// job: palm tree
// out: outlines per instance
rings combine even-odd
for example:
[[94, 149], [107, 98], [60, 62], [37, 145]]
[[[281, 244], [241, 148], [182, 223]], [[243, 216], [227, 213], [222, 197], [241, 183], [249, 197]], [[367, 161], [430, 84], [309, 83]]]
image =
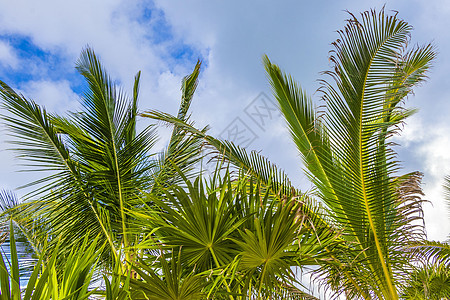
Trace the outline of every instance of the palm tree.
[[[396, 133], [403, 121], [415, 111], [401, 107], [403, 100], [412, 93], [414, 87], [423, 82], [435, 54], [432, 45], [408, 48], [411, 26], [404, 21], [381, 12], [363, 12], [360, 19], [352, 15], [337, 41], [333, 43], [334, 49], [331, 53], [332, 70], [324, 73], [332, 80], [323, 79], [319, 90], [326, 105], [325, 113], [315, 109], [311, 99], [290, 76], [285, 74], [265, 56], [264, 60], [265, 68], [281, 111], [288, 125], [292, 138], [300, 153], [310, 179], [316, 188], [316, 195], [329, 211], [328, 220], [315, 216], [311, 207], [304, 208], [306, 215], [325, 228], [336, 229], [342, 232], [342, 244], [332, 249], [325, 247], [330, 260], [318, 262], [322, 266], [318, 273], [323, 274], [327, 285], [338, 294], [343, 293], [349, 298], [379, 299], [397, 299], [407, 274], [412, 270], [411, 254], [405, 246], [423, 239], [424, 235], [421, 227], [412, 222], [421, 218], [420, 182], [421, 174], [415, 173], [398, 176], [399, 164], [389, 138]], [[221, 155], [244, 170], [262, 179], [277, 193], [292, 195], [291, 185], [286, 175], [257, 153], [250, 154], [229, 142], [223, 142], [201, 133], [168, 115], [153, 111], [143, 115], [181, 126], [204, 138], [218, 150]]]
[[325, 73], [331, 77], [331, 82], [323, 80], [320, 90], [326, 103], [327, 111], [323, 116], [313, 109], [311, 101], [292, 79], [284, 74], [266, 56], [264, 62], [273, 89], [294, 141], [301, 154], [311, 180], [317, 188], [319, 197], [331, 211], [331, 216], [342, 229], [345, 238], [353, 251], [337, 258], [344, 263], [343, 274], [335, 273], [333, 280], [351, 296], [384, 299], [398, 299], [398, 290], [408, 269], [408, 256], [403, 246], [420, 237], [420, 228], [414, 227], [412, 220], [419, 218], [420, 200], [415, 197], [420, 191], [418, 187], [419, 177], [416, 173], [396, 176], [399, 166], [388, 139], [393, 134], [398, 131], [398, 127], [413, 111], [400, 107], [401, 101], [412, 92], [412, 88], [424, 80], [429, 66], [435, 55], [431, 45], [406, 50], [411, 27], [397, 17], [371, 11], [363, 13], [360, 20], [353, 16], [334, 44], [335, 48], [330, 59], [334, 65], [333, 70]]
[[[35, 188], [28, 196], [28, 201], [14, 214], [17, 224], [23, 224], [26, 219], [30, 225], [38, 219], [44, 219], [48, 226], [34, 234], [34, 240], [42, 242], [50, 237], [49, 247], [55, 247], [58, 239], [62, 239], [59, 250], [62, 254], [82, 243], [86, 235], [92, 240], [98, 236], [100, 245], [105, 242], [108, 246], [102, 250], [103, 263], [119, 259], [119, 248], [124, 248], [126, 262], [134, 260], [131, 246], [141, 238], [133, 227], [126, 210], [141, 208], [143, 192], [158, 194], [162, 188], [176, 183], [179, 178], [173, 171], [176, 166], [187, 174], [193, 174], [193, 167], [201, 157], [201, 141], [176, 127], [165, 152], [155, 155], [149, 153], [157, 138], [154, 125], [147, 126], [141, 132], [137, 132], [138, 103], [140, 72], [135, 77], [132, 96], [127, 96], [109, 77], [92, 49], [88, 48], [83, 51], [77, 64], [77, 69], [89, 85], [81, 99], [82, 111], [70, 113], [67, 117], [51, 114], [34, 102], [17, 93], [5, 83], [0, 81], [0, 94], [3, 99], [3, 105], [8, 112], [3, 118], [13, 140], [14, 149], [29, 171], [51, 171], [47, 175], [24, 186]], [[182, 99], [178, 117], [186, 122], [188, 110], [196, 87], [200, 66], [198, 62], [192, 74], [184, 78], [182, 84]]]

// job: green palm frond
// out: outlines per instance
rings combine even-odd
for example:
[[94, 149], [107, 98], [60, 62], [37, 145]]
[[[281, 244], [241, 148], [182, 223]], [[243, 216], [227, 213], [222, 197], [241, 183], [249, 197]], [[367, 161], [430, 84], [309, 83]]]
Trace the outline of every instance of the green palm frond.
[[290, 194], [292, 190], [292, 185], [287, 175], [280, 169], [278, 167], [256, 151], [252, 151], [250, 154], [243, 148], [231, 142], [218, 140], [211, 136], [206, 134], [204, 130], [197, 129], [184, 121], [169, 114], [152, 110], [141, 114], [142, 116], [172, 124], [178, 128], [182, 128], [192, 134], [202, 138], [210, 145], [216, 149], [215, 153], [219, 159], [223, 157], [237, 167], [268, 184], [275, 194]]
[[[155, 194], [161, 193], [161, 189], [171, 185], [183, 182], [183, 178], [180, 177], [174, 166], [178, 168], [188, 177], [195, 177], [194, 167], [202, 158], [202, 149], [203, 143], [202, 139], [189, 133], [180, 127], [175, 126], [172, 131], [171, 137], [166, 150], [159, 155], [157, 162], [157, 167], [154, 172], [154, 184], [153, 189]], [[198, 83], [198, 77], [200, 73], [201, 63], [199, 60], [191, 74], [183, 78], [181, 90], [182, 94], [181, 101], [178, 113], [177, 118], [185, 122], [189, 120], [188, 111], [190, 106]], [[207, 128], [206, 126], [201, 132], [206, 132]]]
[[414, 255], [419, 257], [424, 263], [431, 261], [435, 263], [440, 263], [446, 265], [450, 267], [450, 244], [448, 243], [433, 241], [420, 241], [422, 242], [411, 243], [408, 247], [414, 254]]
[[[217, 161], [223, 161], [223, 159], [231, 163], [240, 169], [241, 175], [254, 178], [261, 186], [258, 188], [267, 189], [272, 197], [287, 199], [301, 195], [301, 200], [303, 204], [299, 207], [298, 216], [303, 221], [302, 233], [298, 236], [301, 240], [301, 252], [299, 252], [298, 263], [306, 265], [317, 265], [321, 261], [332, 260], [337, 261], [337, 258], [331, 258], [329, 252], [324, 251], [324, 247], [328, 246], [332, 249], [341, 253], [345, 253], [349, 248], [340, 238], [340, 231], [333, 226], [334, 221], [326, 217], [326, 211], [316, 202], [312, 199], [303, 195], [293, 187], [288, 177], [284, 172], [262, 155], [255, 151], [249, 153], [244, 149], [235, 145], [231, 142], [218, 140], [210, 136], [177, 118], [165, 113], [154, 111], [149, 111], [142, 114], [143, 116], [173, 124], [191, 133], [203, 138], [208, 144], [214, 147], [214, 151]], [[243, 218], [258, 212], [260, 200], [249, 198], [249, 206], [241, 209], [241, 214]], [[343, 269], [342, 262], [338, 262], [339, 268]], [[245, 191], [241, 187], [240, 192]], [[252, 195], [251, 190], [248, 195]]]
[[[267, 187], [273, 196], [287, 198], [303, 194], [292, 185], [292, 184], [286, 173], [265, 157], [256, 151], [252, 151], [249, 153], [243, 148], [231, 142], [218, 140], [213, 137], [185, 122], [168, 114], [156, 111], [149, 111], [142, 114], [142, 116], [170, 123], [204, 139], [210, 145], [215, 148], [214, 154], [218, 161], [225, 159], [230, 162], [240, 170], [244, 175], [253, 177], [259, 182]], [[303, 214], [318, 228], [326, 229], [331, 233], [335, 231], [330, 223], [324, 220], [324, 212], [319, 212], [317, 203], [307, 200], [301, 208]]]
[[[16, 93], [8, 86], [0, 81], [2, 87], [0, 91], [4, 106], [12, 115], [3, 116], [11, 136], [16, 139], [11, 141], [18, 156], [23, 159], [27, 167], [33, 170], [46, 171], [53, 171], [51, 174], [24, 186], [39, 186], [28, 197], [46, 194], [46, 202], [51, 203], [60, 199], [68, 199], [68, 201], [84, 198], [82, 174], [78, 165], [72, 158], [68, 148], [63, 142], [62, 138], [58, 133], [58, 129], [54, 126], [48, 113], [34, 102]], [[87, 212], [75, 218], [82, 222], [84, 226], [101, 222], [96, 216]], [[45, 203], [37, 203], [34, 205], [30, 204], [27, 209], [23, 209], [23, 221], [28, 219], [35, 220], [31, 216], [36, 208], [45, 207]], [[96, 236], [100, 231], [93, 226], [92, 230]], [[74, 216], [78, 214], [70, 214]]]
[[33, 250], [36, 255], [41, 255], [42, 241], [39, 237], [44, 235], [44, 232], [48, 234], [48, 226], [40, 219], [35, 219], [35, 216], [29, 216], [26, 220], [23, 216], [27, 214], [28, 204], [26, 203], [21, 203], [16, 194], [11, 191], [0, 191], [0, 218], [4, 221], [3, 225], [7, 225], [8, 221], [13, 221], [15, 227], [19, 229], [19, 232], [26, 242]]
[[407, 284], [402, 293], [402, 299], [415, 299], [419, 300], [432, 299], [438, 300], [450, 298], [450, 267], [440, 264], [426, 264], [425, 266], [415, 269], [410, 275], [408, 279]]
[[[34, 188], [18, 217], [31, 228], [34, 220], [45, 219], [47, 224], [52, 224], [37, 237], [42, 241], [50, 237], [50, 248], [57, 245], [52, 239], [58, 237], [63, 238], [60, 248], [61, 253], [70, 251], [71, 247], [81, 243], [86, 232], [92, 238], [98, 236], [102, 242], [107, 242], [109, 246], [103, 249], [102, 261], [108, 263], [117, 260], [118, 248], [126, 247], [125, 255], [130, 262], [130, 245], [139, 240], [140, 231], [132, 227], [134, 223], [126, 212], [141, 207], [144, 192], [162, 194], [161, 189], [178, 182], [174, 166], [188, 174], [201, 158], [201, 140], [175, 127], [167, 150], [159, 160], [151, 157], [150, 150], [157, 140], [154, 125], [148, 126], [138, 133], [136, 129], [139, 90], [140, 72], [135, 77], [132, 96], [128, 97], [111, 79], [92, 49], [88, 48], [83, 51], [77, 64], [77, 69], [87, 82], [87, 87], [81, 99], [82, 110], [65, 116], [52, 115], [35, 103], [16, 93], [2, 81], [0, 92], [4, 106], [9, 113], [3, 117], [12, 139], [13, 148], [29, 170], [50, 171], [47, 175], [25, 186]], [[179, 116], [186, 120], [199, 75], [201, 63], [197, 63], [193, 73], [184, 79], [182, 85], [182, 99]]]
[[[96, 291], [90, 290], [90, 286], [102, 246], [98, 247], [98, 239], [89, 240], [87, 237], [82, 244], [71, 250], [67, 257], [64, 257], [64, 264], [58, 265], [59, 245], [49, 254], [45, 256], [47, 249], [44, 245], [43, 252], [34, 267], [25, 287], [20, 287], [19, 262], [12, 220], [10, 223], [10, 250], [11, 262], [8, 267], [2, 255], [0, 255], [0, 291], [1, 299], [24, 300], [32, 300], [36, 299], [49, 300], [65, 300], [86, 299]], [[48, 260], [43, 259], [48, 256]]]
[[181, 251], [185, 265], [204, 271], [223, 266], [232, 261], [237, 252], [237, 246], [228, 239], [235, 234], [238, 227], [244, 222], [245, 218], [239, 219], [240, 215], [236, 213], [236, 201], [239, 201], [238, 194], [235, 194], [231, 186], [231, 180], [229, 175], [224, 177], [218, 188], [208, 193], [201, 176], [197, 177], [193, 183], [184, 177], [187, 190], [177, 186], [169, 187], [161, 199], [155, 198], [149, 195], [151, 201], [161, 209], [161, 219], [154, 225], [160, 228], [155, 234], [167, 247], [181, 247]]
[[[296, 222], [296, 212], [297, 208], [295, 202], [287, 202], [274, 207], [270, 207], [263, 212], [262, 215], [256, 215], [251, 218], [253, 222], [253, 228], [245, 228], [240, 231], [240, 239], [233, 239], [240, 248], [238, 269], [244, 272], [252, 274], [254, 276], [247, 276], [247, 286], [254, 285], [259, 298], [263, 290], [270, 291], [275, 290], [275, 284], [279, 281], [285, 283], [290, 283], [295, 282], [293, 274], [290, 267], [295, 266], [295, 258], [297, 257], [296, 248], [294, 245], [297, 237], [297, 229], [301, 226], [301, 222]], [[253, 279], [255, 282], [248, 282]]]
[[[396, 285], [404, 270], [401, 266], [406, 260], [403, 248], [399, 246], [414, 238], [418, 228], [410, 224], [420, 213], [420, 201], [413, 197], [417, 189], [408, 190], [407, 195], [400, 195], [399, 184], [407, 180], [395, 179], [394, 173], [398, 168], [394, 153], [385, 140], [396, 131], [399, 123], [411, 112], [405, 112], [399, 105], [415, 86], [426, 78], [426, 72], [435, 56], [433, 49], [430, 45], [405, 51], [411, 27], [395, 16], [386, 16], [383, 10], [379, 13], [372, 11], [363, 13], [359, 19], [352, 15], [345, 29], [339, 32], [340, 38], [335, 43], [330, 59], [334, 65], [333, 71], [324, 72], [331, 77], [331, 83], [323, 79], [321, 89], [327, 109], [323, 115], [314, 110], [311, 101], [290, 76], [286, 75], [265, 56], [264, 60], [266, 69], [277, 100], [308, 171], [310, 178], [317, 188], [321, 199], [331, 209], [333, 218], [345, 228], [343, 232], [345, 238], [353, 243], [355, 258], [359, 256], [359, 269], [354, 268], [354, 263], [343, 276], [348, 280], [348, 290], [357, 290], [356, 295], [369, 296], [361, 287], [369, 287], [376, 298], [397, 299]], [[352, 263], [353, 258], [345, 263]]]
[[15, 140], [11, 142], [18, 147], [15, 149], [31, 169], [36, 170], [52, 171], [51, 175], [38, 180], [27, 186], [38, 186], [30, 196], [44, 195], [41, 201], [31, 202], [26, 214], [34, 213], [52, 225], [50, 236], [62, 236], [64, 240], [60, 251], [68, 250], [75, 244], [82, 241], [87, 227], [93, 238], [98, 235], [111, 246], [105, 249], [105, 258], [116, 253], [115, 235], [112, 231], [107, 230], [106, 220], [101, 217], [101, 210], [115, 217], [108, 217], [115, 231], [127, 242], [127, 231], [124, 210], [139, 194], [137, 188], [144, 189], [149, 186], [148, 171], [151, 166], [146, 155], [155, 140], [154, 132], [150, 126], [135, 136], [136, 99], [128, 100], [115, 86], [107, 76], [98, 59], [91, 49], [86, 49], [82, 54], [77, 68], [88, 82], [89, 87], [83, 99], [83, 111], [72, 115], [68, 118], [50, 115], [35, 103], [17, 94], [3, 82], [1, 91], [5, 106], [11, 114], [3, 117]]
[[206, 278], [206, 274], [185, 273], [181, 263], [183, 256], [173, 254], [170, 259], [166, 258], [162, 251], [158, 260], [158, 264], [161, 268], [161, 272], [157, 272], [154, 267], [142, 262], [138, 265], [132, 267], [140, 275], [141, 280], [131, 279], [130, 283], [132, 299], [140, 299], [163, 300], [171, 299], [176, 300], [185, 300], [206, 299], [205, 289], [207, 284]]

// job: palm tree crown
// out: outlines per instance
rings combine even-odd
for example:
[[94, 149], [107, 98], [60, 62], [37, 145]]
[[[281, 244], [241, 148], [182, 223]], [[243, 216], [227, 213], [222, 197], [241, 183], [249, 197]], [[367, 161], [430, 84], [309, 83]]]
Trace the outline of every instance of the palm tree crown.
[[[26, 185], [36, 187], [29, 197], [38, 197], [37, 201], [28, 201], [16, 219], [22, 223], [27, 223], [30, 229], [38, 219], [45, 219], [47, 226], [38, 231], [33, 240], [43, 242], [49, 237], [62, 237], [60, 252], [69, 251], [71, 247], [83, 241], [87, 234], [92, 239], [99, 236], [99, 245], [106, 243], [103, 253], [103, 260], [111, 262], [112, 257], [118, 258], [119, 248], [124, 246], [127, 261], [131, 260], [130, 245], [139, 240], [139, 231], [132, 228], [132, 222], [128, 220], [127, 211], [142, 206], [143, 192], [157, 193], [160, 188], [177, 182], [177, 173], [172, 171], [175, 166], [188, 174], [200, 158], [201, 148], [200, 140], [189, 136], [178, 128], [174, 129], [168, 148], [157, 156], [149, 153], [157, 138], [154, 125], [147, 126], [141, 132], [137, 132], [138, 100], [140, 72], [136, 74], [132, 96], [127, 96], [109, 77], [92, 49], [87, 48], [83, 51], [77, 64], [77, 70], [86, 79], [88, 86], [81, 99], [82, 111], [73, 113], [66, 117], [51, 114], [31, 100], [27, 99], [2, 82], [0, 92], [9, 113], [4, 118], [19, 157], [23, 159], [29, 170], [52, 171], [50, 175]], [[181, 105], [178, 117], [185, 120], [196, 85], [200, 66], [198, 62], [193, 73], [183, 80]]]

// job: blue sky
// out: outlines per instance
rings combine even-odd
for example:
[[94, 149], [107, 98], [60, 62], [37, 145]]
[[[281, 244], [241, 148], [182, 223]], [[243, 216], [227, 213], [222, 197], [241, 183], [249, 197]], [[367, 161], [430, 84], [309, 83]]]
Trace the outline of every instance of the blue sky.
[[[311, 95], [318, 88], [319, 72], [329, 69], [328, 52], [337, 36], [336, 30], [342, 28], [348, 15], [345, 10], [356, 13], [372, 8], [381, 8], [386, 2], [386, 11], [399, 11], [399, 17], [414, 25], [411, 44], [433, 42], [440, 53], [428, 80], [408, 101], [407, 106], [420, 108], [420, 112], [409, 120], [402, 135], [395, 140], [403, 146], [397, 149], [405, 171], [424, 171], [424, 190], [431, 203], [424, 207], [427, 229], [430, 239], [445, 239], [450, 231], [450, 222], [442, 197], [442, 177], [450, 172], [450, 99], [448, 70], [450, 70], [450, 40], [447, 30], [450, 26], [450, 5], [445, 1], [374, 1], [166, 1], [133, 1], [105, 0], [58, 1], [54, 0], [30, 1], [20, 0], [12, 1], [0, 0], [0, 78], [49, 110], [60, 113], [76, 109], [78, 96], [85, 84], [73, 68], [80, 52], [87, 45], [93, 47], [111, 75], [129, 91], [136, 71], [142, 70], [140, 109], [156, 109], [175, 114], [179, 103], [181, 78], [190, 72], [198, 58], [204, 61], [198, 89], [192, 108], [192, 117], [199, 127], [210, 123], [212, 135], [226, 135], [236, 127], [237, 122], [244, 123], [253, 135], [248, 148], [260, 151], [287, 171], [298, 186], [305, 190], [310, 188], [301, 170], [300, 158], [291, 142], [281, 118], [276, 113], [264, 124], [259, 124], [253, 111], [255, 103], [270, 105], [272, 97], [262, 66], [261, 57], [266, 54], [286, 71], [291, 73]], [[14, 189], [38, 175], [16, 172], [19, 168], [11, 153], [6, 151], [5, 131], [0, 134], [0, 158], [2, 162], [0, 173], [0, 188]], [[165, 144], [163, 138], [158, 146]]]

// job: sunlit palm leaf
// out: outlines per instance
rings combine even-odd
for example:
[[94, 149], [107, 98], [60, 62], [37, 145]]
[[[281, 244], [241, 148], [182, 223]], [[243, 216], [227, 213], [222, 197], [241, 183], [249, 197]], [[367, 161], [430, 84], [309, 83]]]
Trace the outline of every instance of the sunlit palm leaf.
[[[147, 128], [139, 134], [135, 135], [135, 127], [138, 75], [136, 78], [134, 98], [129, 100], [120, 92], [107, 76], [94, 53], [91, 49], [86, 49], [82, 54], [77, 68], [88, 82], [89, 87], [84, 96], [82, 104], [84, 111], [73, 115], [69, 118], [51, 116], [32, 101], [27, 100], [2, 83], [2, 94], [6, 108], [11, 114], [4, 117], [9, 128], [15, 138], [13, 143], [18, 145], [17, 153], [28, 161], [27, 166], [35, 170], [54, 171], [50, 175], [31, 184], [39, 185], [31, 196], [46, 195], [41, 201], [29, 203], [27, 214], [35, 213], [52, 225], [51, 232], [45, 233], [62, 237], [64, 241], [61, 251], [69, 250], [73, 246], [83, 240], [87, 227], [93, 238], [98, 235], [110, 245], [104, 254], [115, 255], [116, 240], [122, 238], [127, 244], [127, 231], [124, 210], [139, 196], [139, 189], [144, 190], [150, 186], [148, 171], [151, 166], [146, 155], [155, 140], [155, 135], [151, 128]], [[120, 233], [116, 238], [114, 231]], [[113, 230], [108, 229], [110, 224]]]
[[[233, 239], [239, 246], [241, 251], [238, 268], [246, 272], [257, 275], [247, 277], [247, 281], [255, 280], [254, 284], [259, 298], [261, 296], [261, 292], [274, 290], [279, 280], [284, 283], [290, 283], [295, 282], [293, 274], [290, 268], [296, 265], [295, 262], [297, 255], [295, 246], [293, 246], [297, 235], [297, 229], [301, 226], [301, 222], [296, 222], [296, 212], [297, 208], [295, 202], [286, 202], [275, 208], [272, 206], [267, 209], [260, 215], [256, 215], [251, 218], [253, 222], [253, 228], [246, 228], [241, 231], [240, 239]], [[250, 286], [253, 282], [247, 282]]]
[[[136, 132], [136, 123], [140, 73], [136, 75], [131, 98], [122, 92], [109, 77], [94, 52], [88, 48], [82, 52], [76, 68], [89, 84], [82, 98], [82, 111], [71, 114], [67, 117], [51, 115], [32, 101], [26, 99], [1, 82], [1, 95], [8, 113], [4, 118], [12, 136], [19, 157], [23, 158], [28, 170], [52, 171], [49, 175], [27, 185], [36, 188], [28, 197], [40, 197], [38, 201], [29, 201], [21, 210], [22, 222], [28, 221], [29, 229], [37, 219], [45, 219], [47, 224], [51, 224], [49, 231], [42, 230], [40, 240], [60, 236], [64, 241], [60, 248], [60, 252], [69, 252], [70, 248], [83, 240], [87, 227], [92, 238], [99, 236], [100, 240], [108, 242], [109, 247], [104, 247], [103, 262], [112, 262], [118, 254], [117, 249], [122, 244], [127, 250], [125, 254], [130, 262], [130, 245], [139, 239], [139, 231], [132, 227], [134, 223], [129, 220], [125, 212], [141, 205], [142, 192], [152, 191], [156, 187], [166, 187], [176, 182], [173, 178], [173, 165], [187, 172], [201, 157], [200, 140], [181, 130], [175, 130], [164, 159], [158, 162], [150, 157], [149, 151], [156, 141], [156, 135], [153, 126], [149, 126], [140, 132]], [[180, 117], [186, 117], [196, 85], [200, 67], [199, 62], [193, 73], [183, 81]], [[159, 189], [155, 189], [155, 194], [160, 193]], [[50, 246], [56, 246], [50, 240]]]
[[386, 139], [397, 129], [396, 125], [408, 115], [397, 104], [412, 91], [412, 87], [423, 81], [431, 61], [435, 55], [430, 45], [404, 53], [411, 26], [393, 16], [386, 16], [383, 11], [379, 13], [373, 11], [363, 13], [360, 20], [353, 16], [344, 30], [339, 32], [341, 38], [333, 44], [335, 48], [330, 59], [334, 64], [334, 70], [324, 73], [331, 76], [333, 84], [323, 80], [321, 89], [328, 108], [324, 115], [320, 115], [312, 108], [312, 103], [291, 77], [283, 74], [278, 67], [265, 58], [265, 66], [276, 97], [287, 122], [293, 138], [302, 156], [312, 181], [319, 190], [321, 198], [331, 209], [335, 220], [343, 226], [346, 239], [354, 242], [356, 252], [344, 261], [347, 266], [359, 256], [359, 269], [353, 263], [342, 276], [347, 278], [346, 288], [355, 292], [355, 296], [369, 297], [367, 290], [371, 290], [374, 296], [387, 299], [398, 299], [396, 285], [405, 270], [400, 266], [407, 261], [400, 245], [412, 239], [416, 228], [410, 225], [420, 211], [420, 202], [411, 196], [418, 191], [410, 188], [407, 196], [399, 194], [399, 187], [409, 178], [394, 180], [393, 174], [398, 168], [393, 152], [386, 143]]
[[[158, 166], [154, 172], [155, 176], [153, 189], [155, 194], [160, 193], [158, 189], [163, 188], [176, 183], [181, 183], [184, 181], [174, 167], [175, 166], [183, 172], [186, 177], [194, 176], [195, 174], [191, 174], [195, 166], [202, 158], [201, 154], [203, 141], [202, 139], [185, 131], [182, 127], [175, 126], [172, 131], [171, 137], [167, 149], [160, 156], [158, 160]], [[181, 102], [177, 117], [184, 122], [188, 120], [188, 111], [192, 101], [198, 82], [198, 77], [200, 73], [201, 62], [198, 61], [192, 73], [184, 78], [183, 78], [181, 90], [182, 92]], [[207, 128], [202, 130], [205, 132]]]

